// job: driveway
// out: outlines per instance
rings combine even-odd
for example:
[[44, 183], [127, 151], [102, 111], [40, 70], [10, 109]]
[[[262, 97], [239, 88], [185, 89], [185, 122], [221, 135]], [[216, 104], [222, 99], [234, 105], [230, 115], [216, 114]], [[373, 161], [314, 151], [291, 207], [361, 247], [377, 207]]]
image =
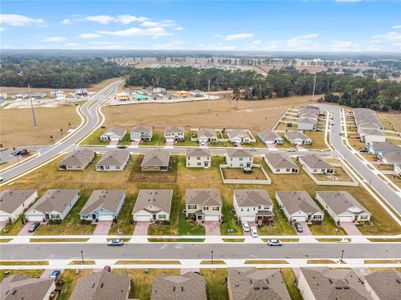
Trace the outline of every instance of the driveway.
[[306, 222], [297, 222], [300, 223], [303, 229], [303, 232], [302, 233], [298, 232], [297, 233], [298, 235], [303, 236], [307, 236], [312, 235], [312, 234]]
[[100, 221], [94, 224], [96, 224], [96, 227], [93, 234], [96, 235], [107, 235], [113, 222], [111, 221]]
[[147, 235], [149, 224], [150, 226], [150, 222], [144, 221], [140, 221], [136, 223], [134, 230], [134, 235]]
[[208, 235], [220, 235], [220, 222], [216, 221], [205, 221], [203, 225], [204, 225], [205, 229], [205, 234]]
[[7, 222], [0, 222], [0, 231], [2, 231], [5, 226], [6, 226]]
[[112, 146], [117, 146], [119, 142], [120, 141], [110, 141], [109, 145]]
[[49, 278], [49, 277], [53, 271], [58, 270], [61, 272], [60, 275], [61, 277], [61, 273], [62, 274], [64, 270], [56, 269], [47, 269], [41, 274], [40, 278]]
[[133, 148], [138, 148], [139, 147], [139, 143], [141, 142], [138, 141], [133, 141], [132, 140], [131, 145]]
[[[249, 228], [253, 227], [257, 227], [256, 224], [256, 222], [254, 222], [248, 221]], [[244, 235], [247, 236], [251, 236], [251, 232], [250, 230], [247, 232], [244, 231]]]
[[[31, 224], [35, 222], [27, 222], [18, 234], [19, 235], [33, 235], [33, 232], [29, 232], [28, 230]], [[39, 227], [43, 225], [41, 223], [41, 225]]]
[[170, 139], [169, 139], [167, 140], [166, 140], [165, 144], [165, 148], [174, 148], [174, 140]]
[[361, 233], [354, 223], [350, 222], [344, 222], [339, 224], [345, 230], [348, 235], [362, 235]]

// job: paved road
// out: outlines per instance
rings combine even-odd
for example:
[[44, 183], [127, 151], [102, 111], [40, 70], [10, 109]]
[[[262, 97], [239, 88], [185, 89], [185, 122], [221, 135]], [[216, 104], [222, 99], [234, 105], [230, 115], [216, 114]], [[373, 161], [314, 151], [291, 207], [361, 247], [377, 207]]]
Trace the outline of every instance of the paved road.
[[100, 116], [98, 113], [98, 109], [103, 103], [105, 101], [114, 95], [116, 89], [120, 81], [116, 81], [91, 97], [90, 100], [80, 107], [80, 111], [86, 119], [86, 123], [80, 128], [68, 137], [68, 138], [57, 144], [51, 145], [41, 150], [39, 155], [15, 167], [0, 173], [0, 176], [3, 178], [4, 182], [28, 171], [38, 166], [55, 157], [69, 148], [85, 136], [96, 127], [100, 120]]
[[17, 147], [6, 149], [2, 151], [0, 151], [0, 164], [6, 163], [8, 162], [12, 162], [25, 159], [25, 157], [21, 156], [15, 156], [12, 154], [16, 151], [25, 149], [29, 151], [30, 152], [35, 152], [40, 150], [43, 148], [48, 147], [46, 146], [19, 146], [21, 147]]
[[109, 247], [105, 244], [83, 244], [65, 244], [61, 245], [47, 244], [6, 244], [0, 245], [0, 260], [37, 260], [60, 259], [80, 259], [82, 249], [85, 259], [161, 259], [210, 259], [211, 255], [211, 250], [214, 250], [214, 259], [254, 259], [283, 258], [300, 259], [339, 258], [343, 249], [344, 251], [344, 258], [358, 258], [362, 259], [373, 258], [401, 258], [401, 245], [390, 243], [358, 244], [319, 244], [315, 243], [311, 244], [286, 244], [282, 247], [270, 247], [265, 244], [188, 244], [163, 243], [159, 244], [126, 244], [121, 247]]
[[323, 105], [321, 106], [333, 113], [333, 120], [334, 126], [331, 126], [330, 142], [333, 147], [337, 152], [341, 154], [344, 159], [364, 178], [364, 180], [376, 189], [376, 190], [393, 208], [401, 217], [401, 197], [382, 180], [368, 167], [358, 158], [352, 153], [350, 149], [345, 146], [340, 135], [341, 131], [341, 111], [339, 107], [328, 105]]

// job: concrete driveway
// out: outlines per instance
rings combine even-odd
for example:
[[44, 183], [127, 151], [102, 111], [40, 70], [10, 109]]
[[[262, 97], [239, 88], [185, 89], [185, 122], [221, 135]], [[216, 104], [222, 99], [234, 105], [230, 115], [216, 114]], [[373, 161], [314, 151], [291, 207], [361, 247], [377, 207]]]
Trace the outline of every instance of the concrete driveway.
[[204, 225], [205, 229], [205, 234], [208, 235], [220, 235], [220, 222], [216, 221], [205, 221], [203, 225]]
[[107, 235], [113, 222], [111, 221], [100, 221], [94, 224], [96, 224], [96, 227], [93, 234], [96, 235]]
[[131, 145], [133, 148], [138, 148], [140, 143], [139, 141], [133, 141], [132, 140]]
[[148, 228], [151, 223], [147, 221], [138, 221], [135, 226], [134, 231], [134, 235], [147, 235], [148, 229]]
[[303, 229], [303, 232], [302, 233], [298, 232], [297, 233], [298, 235], [303, 236], [307, 236], [312, 235], [312, 234], [306, 222], [297, 222], [300, 223]]
[[[31, 224], [35, 223], [33, 222], [27, 222], [18, 234], [19, 235], [33, 235], [33, 232], [29, 232], [28, 230]], [[39, 227], [43, 225], [41, 223], [41, 225]]]
[[60, 269], [62, 270], [58, 269], [47, 269], [41, 274], [40, 278], [49, 278], [49, 277], [53, 271], [58, 270], [61, 272], [60, 275], [61, 276], [64, 270]]
[[359, 230], [354, 223], [350, 222], [344, 222], [339, 225], [345, 230], [348, 235], [362, 235], [362, 234]]
[[[256, 224], [256, 222], [252, 222], [248, 221], [249, 228], [253, 227], [257, 227]], [[244, 231], [244, 235], [247, 236], [251, 236], [251, 232], [250, 230], [247, 232]]]
[[0, 231], [4, 230], [3, 229], [7, 224], [7, 222], [0, 222]]

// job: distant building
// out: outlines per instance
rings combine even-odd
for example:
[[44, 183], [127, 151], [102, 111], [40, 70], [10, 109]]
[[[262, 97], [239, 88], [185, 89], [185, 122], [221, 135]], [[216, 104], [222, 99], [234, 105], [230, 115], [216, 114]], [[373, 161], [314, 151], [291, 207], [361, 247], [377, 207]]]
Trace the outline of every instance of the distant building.
[[164, 131], [164, 136], [166, 140], [166, 141], [183, 142], [185, 138], [185, 131], [183, 127], [169, 126], [170, 127], [166, 127]]
[[266, 130], [258, 133], [258, 136], [260, 140], [266, 144], [276, 144], [280, 145], [284, 143], [284, 139], [277, 133], [270, 130]]
[[197, 133], [197, 139], [200, 144], [214, 143], [217, 142], [217, 135], [215, 129], [207, 128], [199, 128], [198, 132]]
[[75, 96], [81, 97], [84, 96], [88, 96], [88, 92], [87, 89], [76, 89], [75, 94]]
[[130, 136], [130, 140], [133, 141], [145, 142], [149, 142], [152, 140], [153, 132], [153, 128], [154, 127], [141, 124], [138, 124], [131, 129]]
[[115, 142], [117, 142], [122, 141], [126, 133], [126, 129], [125, 128], [117, 127], [112, 127], [108, 129], [100, 136], [100, 140], [104, 142], [110, 141]]
[[127, 101], [131, 100], [131, 98], [129, 94], [125, 92], [120, 92], [115, 94], [115, 99], [121, 101]]

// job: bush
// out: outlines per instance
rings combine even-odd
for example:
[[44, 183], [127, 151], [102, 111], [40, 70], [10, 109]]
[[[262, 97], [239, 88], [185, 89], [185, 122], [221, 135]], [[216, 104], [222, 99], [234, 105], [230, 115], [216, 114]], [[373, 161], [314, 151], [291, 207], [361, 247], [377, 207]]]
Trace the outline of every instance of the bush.
[[90, 220], [82, 220], [79, 222], [83, 225], [89, 225], [93, 222]]
[[60, 225], [62, 222], [62, 220], [60, 219], [50, 219], [48, 222], [49, 225]]

